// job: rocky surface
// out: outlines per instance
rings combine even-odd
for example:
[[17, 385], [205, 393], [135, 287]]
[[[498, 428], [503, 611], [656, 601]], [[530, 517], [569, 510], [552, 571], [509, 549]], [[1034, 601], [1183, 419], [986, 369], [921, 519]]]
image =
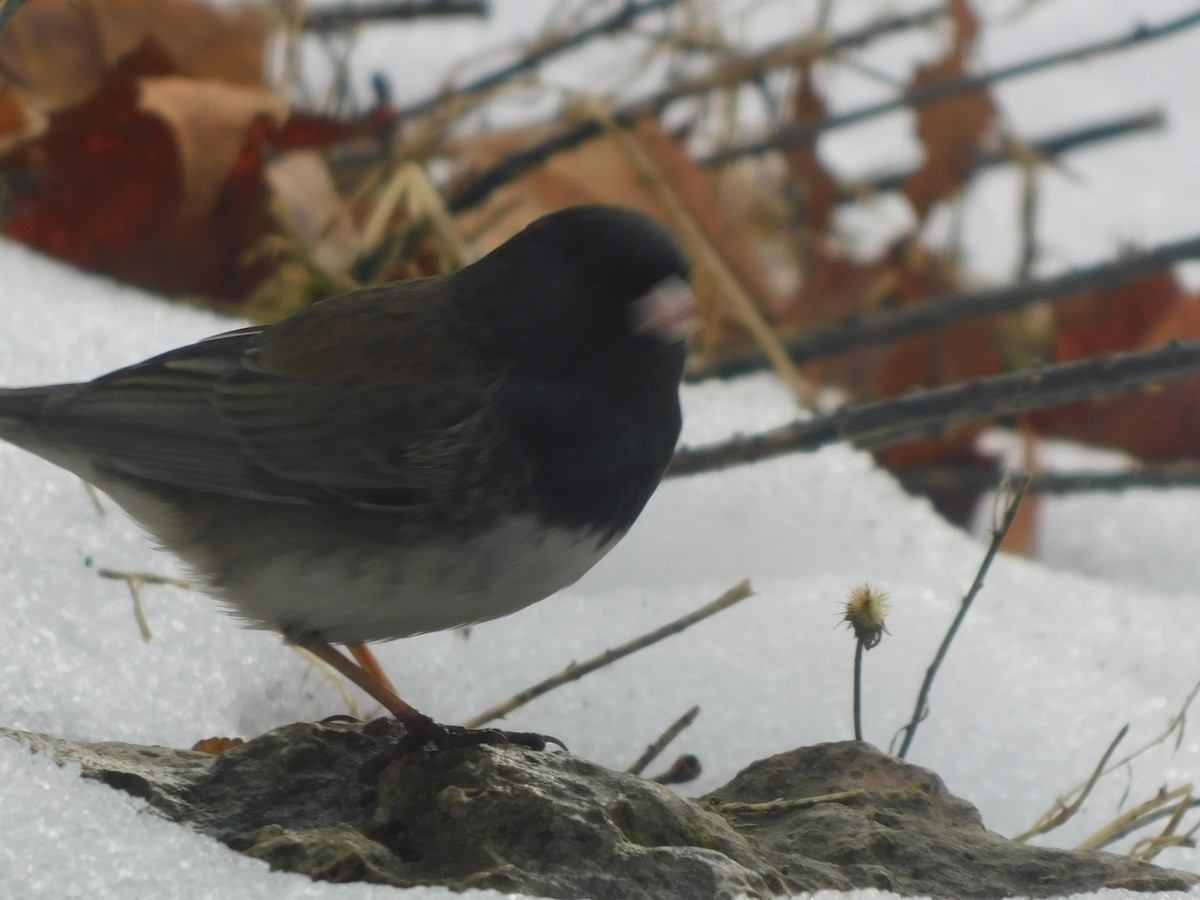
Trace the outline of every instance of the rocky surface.
[[1144, 891], [1189, 889], [1200, 877], [1101, 852], [1055, 850], [1017, 845], [985, 829], [975, 808], [950, 794], [935, 774], [887, 756], [866, 744], [847, 742], [803, 748], [754, 763], [716, 792], [693, 802], [651, 781], [595, 765], [568, 753], [489, 747], [414, 754], [388, 762], [388, 752], [402, 734], [390, 719], [366, 723], [333, 722], [285, 726], [218, 755], [114, 743], [85, 744], [0, 729], [0, 734], [81, 764], [85, 775], [145, 799], [154, 810], [278, 867], [330, 881], [487, 888], [559, 898], [721, 898], [869, 887], [940, 897], [1053, 896], [1114, 886]]

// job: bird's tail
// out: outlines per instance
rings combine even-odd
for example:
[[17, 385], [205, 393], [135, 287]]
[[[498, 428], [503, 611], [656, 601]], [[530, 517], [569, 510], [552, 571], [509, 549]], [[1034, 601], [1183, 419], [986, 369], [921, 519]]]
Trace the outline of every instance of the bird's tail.
[[0, 389], [0, 438], [11, 440], [15, 434], [38, 423], [42, 416], [47, 400], [55, 389], [50, 387], [35, 387], [31, 388]]

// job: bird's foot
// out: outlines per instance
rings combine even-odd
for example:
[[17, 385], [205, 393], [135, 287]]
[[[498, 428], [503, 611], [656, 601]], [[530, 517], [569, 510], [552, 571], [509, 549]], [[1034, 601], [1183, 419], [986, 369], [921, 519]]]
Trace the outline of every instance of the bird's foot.
[[556, 737], [530, 732], [511, 732], [498, 729], [473, 729], [460, 726], [444, 725], [422, 715], [419, 719], [398, 717], [405, 730], [399, 741], [364, 768], [364, 775], [372, 781], [391, 763], [428, 748], [433, 752], [437, 752], [488, 745], [521, 747], [542, 752], [551, 743], [567, 751], [566, 745]]

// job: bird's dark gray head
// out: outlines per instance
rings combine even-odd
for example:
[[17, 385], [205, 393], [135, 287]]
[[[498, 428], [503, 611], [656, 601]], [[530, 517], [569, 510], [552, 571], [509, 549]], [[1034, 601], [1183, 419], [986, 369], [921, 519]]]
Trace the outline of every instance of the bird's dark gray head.
[[515, 350], [514, 357], [541, 368], [539, 374], [569, 378], [584, 375], [580, 367], [590, 367], [605, 379], [626, 368], [635, 376], [639, 369], [681, 369], [685, 350], [679, 334], [645, 327], [644, 300], [663, 284], [684, 286], [691, 272], [681, 249], [665, 227], [640, 212], [612, 206], [590, 205], [568, 208], [540, 218], [496, 250], [455, 276], [484, 307], [471, 311], [489, 321], [489, 333], [501, 344], [488, 350]]
[[538, 219], [517, 235], [498, 252], [517, 257], [528, 253], [540, 261], [555, 261], [563, 267], [565, 275], [606, 294], [610, 301], [625, 302], [643, 294], [657, 283], [673, 275], [686, 282], [690, 276], [689, 266], [678, 244], [665, 227], [642, 213], [626, 208], [601, 205], [586, 205], [568, 208]]

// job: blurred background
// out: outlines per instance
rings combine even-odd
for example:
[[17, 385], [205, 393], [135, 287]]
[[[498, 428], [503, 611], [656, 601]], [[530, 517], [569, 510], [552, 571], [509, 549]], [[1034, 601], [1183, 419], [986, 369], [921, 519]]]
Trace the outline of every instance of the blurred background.
[[[372, 0], [355, 4], [274, 2], [247, 6], [186, 0], [2, 0], [0, 13], [0, 233], [60, 259], [170, 297], [265, 321], [358, 286], [455, 270], [545, 212], [578, 202], [607, 202], [642, 208], [671, 226], [692, 256], [706, 325], [693, 344], [693, 381], [774, 367], [803, 406], [823, 413], [847, 405], [1200, 336], [1194, 289], [1200, 282], [1200, 228], [1195, 189], [1200, 138], [1199, 3], [1104, 0], [521, 0]], [[1007, 467], [1068, 470], [1037, 482], [1008, 546], [1029, 553], [1039, 546], [1038, 494], [1196, 484], [1198, 378], [1182, 378], [1138, 396], [1111, 397], [1101, 378], [1087, 401], [1015, 416], [978, 408], [934, 436], [877, 449], [877, 458], [954, 522], [967, 525]], [[1062, 439], [1118, 452], [1100, 457], [1054, 454]]]

